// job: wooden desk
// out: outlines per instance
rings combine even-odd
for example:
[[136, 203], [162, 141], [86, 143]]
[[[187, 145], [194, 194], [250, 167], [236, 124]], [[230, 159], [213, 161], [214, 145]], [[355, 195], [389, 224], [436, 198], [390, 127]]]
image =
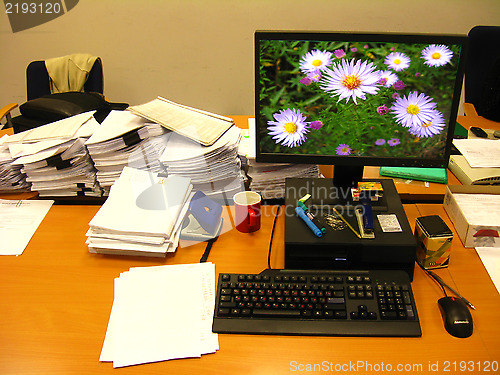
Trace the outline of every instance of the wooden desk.
[[[114, 370], [110, 363], [99, 363], [99, 357], [109, 318], [113, 299], [113, 279], [131, 267], [198, 262], [205, 248], [205, 243], [178, 249], [176, 253], [164, 259], [150, 259], [90, 254], [84, 242], [89, 220], [99, 210], [98, 206], [59, 206], [52, 207], [22, 255], [17, 257], [0, 256], [0, 374], [21, 374], [203, 374], [273, 374], [310, 373], [299, 369], [306, 365], [343, 366], [342, 374], [387, 374], [386, 367], [415, 366], [404, 374], [465, 373], [452, 370], [463, 361], [473, 361], [475, 368], [488, 366], [488, 361], [500, 360], [500, 327], [498, 316], [500, 297], [474, 250], [463, 248], [458, 237], [453, 239], [450, 268], [436, 271], [442, 278], [469, 299], [478, 309], [472, 312], [474, 320], [474, 334], [466, 339], [453, 338], [444, 329], [437, 303], [443, 292], [438, 286], [417, 267], [412, 285], [423, 332], [422, 338], [289, 337], [245, 335], [219, 335], [220, 351], [195, 359], [186, 359], [154, 363]], [[233, 229], [223, 233], [213, 247], [208, 260], [215, 263], [217, 272], [259, 272], [267, 267], [267, 250], [276, 206], [263, 207], [262, 230], [252, 234], [242, 234]], [[282, 210], [276, 226], [271, 259], [273, 268], [283, 268], [284, 215]], [[438, 213], [453, 228], [441, 205], [404, 205], [412, 228], [418, 216]], [[364, 364], [380, 370], [367, 371], [363, 368], [352, 369], [357, 364]], [[225, 209], [226, 225], [230, 227], [230, 210]], [[430, 365], [439, 366], [439, 371], [429, 371]], [[476, 370], [467, 373], [483, 373]], [[450, 371], [444, 373], [445, 365]]]

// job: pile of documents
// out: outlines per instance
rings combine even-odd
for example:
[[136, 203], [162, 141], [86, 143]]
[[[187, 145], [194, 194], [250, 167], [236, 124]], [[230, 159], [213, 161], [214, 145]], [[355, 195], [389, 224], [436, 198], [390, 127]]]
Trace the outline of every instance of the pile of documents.
[[155, 173], [128, 167], [124, 167], [122, 172], [111, 188], [108, 198], [90, 222], [86, 242], [90, 252], [95, 253], [163, 257], [169, 252], [174, 252], [178, 245], [183, 220], [187, 213], [192, 195], [192, 185], [189, 179], [179, 176], [160, 177]]
[[250, 190], [254, 191], [259, 193], [263, 199], [279, 199], [285, 197], [285, 178], [315, 178], [320, 177], [320, 174], [318, 165], [285, 164], [265, 163], [258, 163], [253, 159], [248, 159], [248, 169], [247, 174], [251, 181], [250, 184]]
[[138, 115], [163, 126], [168, 129], [193, 140], [205, 146], [210, 146], [228, 129], [234, 124], [234, 121], [230, 118], [219, 115], [173, 102], [161, 97], [157, 98], [145, 104], [129, 107], [128, 110]]
[[258, 163], [255, 161], [256, 155], [255, 118], [248, 118], [248, 129], [241, 129], [243, 137], [238, 150], [239, 154], [247, 160], [247, 175], [250, 180], [250, 190], [254, 191], [259, 193], [263, 199], [280, 199], [285, 197], [285, 178], [289, 177], [304, 178], [313, 178], [320, 177], [319, 167], [315, 165], [288, 164], [270, 163]]
[[31, 185], [26, 180], [26, 175], [21, 172], [22, 165], [16, 165], [12, 164], [14, 160], [5, 141], [9, 138], [7, 134], [0, 139], [0, 193], [16, 192], [29, 191]]
[[211, 199], [220, 202], [224, 202], [231, 198], [236, 193], [244, 190], [243, 175], [241, 171], [241, 162], [238, 156], [238, 147], [241, 137], [241, 132], [237, 127], [232, 126], [212, 144], [208, 146], [201, 145], [200, 143], [182, 135], [172, 132], [169, 137], [168, 144], [160, 158], [161, 162], [169, 176], [176, 175], [189, 178], [193, 184], [195, 189], [202, 192]]
[[85, 144], [97, 170], [97, 179], [100, 185], [104, 190], [104, 195], [108, 195], [110, 187], [120, 175], [122, 169], [126, 166], [158, 173], [163, 170], [159, 162], [159, 157], [165, 147], [169, 131], [161, 126], [148, 121], [127, 111], [111, 111], [91, 137]]
[[31, 183], [31, 190], [38, 191], [40, 197], [71, 196], [101, 196], [102, 192], [96, 180], [96, 172], [87, 150], [84, 146], [85, 142], [99, 125], [93, 116], [93, 112], [87, 112], [11, 136], [7, 140], [10, 153], [13, 159], [11, 165], [26, 175], [26, 181]]
[[194, 358], [202, 355], [216, 352], [219, 348], [218, 335], [212, 332], [212, 326], [215, 297], [215, 267], [211, 262], [194, 264], [131, 268], [128, 272], [123, 273], [114, 281], [114, 299], [103, 346], [100, 357], [100, 362], [113, 362], [114, 368], [182, 358]]

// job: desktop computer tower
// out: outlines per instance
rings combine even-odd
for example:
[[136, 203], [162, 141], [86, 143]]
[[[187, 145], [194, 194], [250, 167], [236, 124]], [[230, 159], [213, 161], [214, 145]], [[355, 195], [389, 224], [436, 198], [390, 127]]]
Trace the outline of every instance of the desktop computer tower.
[[[359, 233], [359, 228], [355, 210], [359, 203], [353, 201], [350, 191], [344, 191], [333, 186], [333, 180], [324, 178], [291, 178], [286, 180], [285, 217], [285, 268], [306, 270], [310, 269], [335, 270], [369, 270], [374, 269], [403, 270], [407, 272], [412, 280], [416, 256], [416, 240], [409, 224], [400, 199], [392, 179], [366, 180], [381, 182], [383, 189], [383, 196], [372, 203], [372, 212], [374, 228], [374, 238], [358, 238], [347, 225], [343, 225], [343, 229], [335, 229], [327, 224], [327, 217], [323, 215], [333, 215], [338, 222], [339, 218], [333, 208]], [[309, 210], [326, 227], [326, 233], [318, 238], [295, 211], [299, 200], [309, 193], [310, 197], [305, 203]]]

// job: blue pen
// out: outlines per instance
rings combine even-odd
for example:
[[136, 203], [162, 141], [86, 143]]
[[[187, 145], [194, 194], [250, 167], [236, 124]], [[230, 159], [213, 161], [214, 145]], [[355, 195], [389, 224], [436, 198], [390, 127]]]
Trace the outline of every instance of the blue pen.
[[304, 210], [300, 207], [295, 207], [295, 211], [300, 218], [304, 221], [317, 237], [322, 237], [323, 233], [321, 231], [307, 216]]

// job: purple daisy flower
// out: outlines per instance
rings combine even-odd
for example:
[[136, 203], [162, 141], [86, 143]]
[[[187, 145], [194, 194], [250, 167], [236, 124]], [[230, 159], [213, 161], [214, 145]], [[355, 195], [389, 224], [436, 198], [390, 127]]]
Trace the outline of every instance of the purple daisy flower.
[[303, 73], [307, 73], [314, 72], [318, 70], [322, 70], [332, 63], [331, 56], [332, 58], [332, 53], [327, 51], [313, 50], [306, 53], [302, 58], [299, 64], [300, 69]]
[[387, 145], [388, 144], [391, 146], [395, 146], [399, 144], [400, 144], [400, 140], [396, 138], [391, 138], [391, 139], [387, 141]]
[[307, 129], [306, 116], [303, 116], [299, 110], [293, 109], [286, 109], [272, 115], [276, 121], [268, 121], [268, 134], [274, 139], [276, 144], [280, 143], [285, 146], [292, 147], [300, 146], [306, 139], [306, 134], [309, 130]]
[[412, 126], [409, 130], [410, 133], [418, 137], [423, 138], [432, 137], [437, 134], [441, 133], [441, 132], [446, 125], [442, 113], [437, 110], [434, 110], [432, 119], [430, 121], [422, 123], [418, 126]]
[[385, 144], [387, 142], [383, 139], [379, 139], [375, 141], [375, 145], [380, 146]]
[[418, 128], [425, 124], [431, 122], [435, 115], [436, 102], [435, 104], [431, 98], [422, 93], [418, 94], [416, 91], [409, 93], [408, 97], [404, 96], [397, 99], [392, 108], [396, 121], [404, 127], [411, 128]]
[[339, 145], [336, 149], [337, 156], [338, 155], [348, 155], [350, 154], [352, 150], [349, 146], [350, 145], [344, 144], [339, 144]]
[[339, 62], [333, 64], [332, 69], [327, 69], [323, 72], [323, 76], [320, 83], [320, 87], [327, 92], [332, 93], [332, 96], [339, 96], [338, 101], [345, 99], [347, 103], [351, 97], [356, 105], [357, 103], [356, 98], [366, 99], [365, 93], [373, 95], [377, 93], [379, 89], [377, 85], [379, 78], [379, 74], [375, 69], [377, 68], [370, 62], [353, 59], [349, 61], [344, 59]]

